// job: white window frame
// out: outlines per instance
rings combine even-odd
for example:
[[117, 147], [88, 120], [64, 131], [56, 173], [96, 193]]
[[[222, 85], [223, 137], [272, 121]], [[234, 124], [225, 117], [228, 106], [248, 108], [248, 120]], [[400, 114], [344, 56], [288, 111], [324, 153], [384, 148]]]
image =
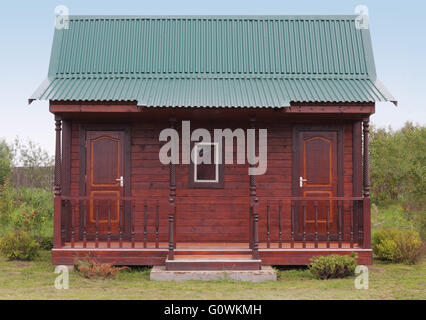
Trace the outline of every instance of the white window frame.
[[[217, 142], [199, 142], [194, 144], [194, 182], [199, 183], [218, 183], [219, 181], [219, 143]], [[198, 146], [204, 146], [214, 146], [215, 160], [215, 179], [213, 180], [201, 180], [197, 179], [198, 156], [199, 153]]]

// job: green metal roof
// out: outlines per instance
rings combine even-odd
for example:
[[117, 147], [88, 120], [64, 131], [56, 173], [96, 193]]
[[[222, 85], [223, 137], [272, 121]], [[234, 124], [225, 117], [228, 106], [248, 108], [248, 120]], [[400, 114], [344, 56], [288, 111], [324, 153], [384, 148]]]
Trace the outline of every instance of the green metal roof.
[[355, 16], [71, 16], [68, 29], [55, 30], [48, 77], [29, 100], [42, 99], [58, 101], [136, 101], [138, 105], [176, 107], [286, 107], [292, 102], [353, 102], [396, 101], [376, 77], [373, 55], [369, 30], [355, 28]]

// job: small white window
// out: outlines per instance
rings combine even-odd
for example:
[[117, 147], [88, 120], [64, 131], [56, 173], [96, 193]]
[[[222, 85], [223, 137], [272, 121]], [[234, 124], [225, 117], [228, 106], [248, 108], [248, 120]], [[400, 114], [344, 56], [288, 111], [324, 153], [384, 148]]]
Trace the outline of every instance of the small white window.
[[194, 183], [219, 183], [219, 165], [219, 147], [217, 142], [199, 142], [194, 145], [194, 164], [193, 168], [194, 172]]

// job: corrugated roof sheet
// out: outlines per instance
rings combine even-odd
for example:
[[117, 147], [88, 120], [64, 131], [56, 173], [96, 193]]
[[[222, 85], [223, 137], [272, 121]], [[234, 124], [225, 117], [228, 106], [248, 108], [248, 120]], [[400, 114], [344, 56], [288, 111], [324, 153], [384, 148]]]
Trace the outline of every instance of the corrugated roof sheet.
[[47, 80], [42, 84], [30, 100], [41, 99], [60, 101], [136, 101], [138, 105], [179, 107], [186, 106], [227, 107], [286, 107], [291, 102], [353, 102], [396, 101], [378, 81], [376, 75], [369, 30], [355, 28], [355, 16], [234, 16], [224, 17], [206, 16], [202, 17], [188, 16], [173, 17], [161, 16], [142, 17], [98, 16], [76, 16], [70, 18], [69, 29], [55, 30], [50, 66]]

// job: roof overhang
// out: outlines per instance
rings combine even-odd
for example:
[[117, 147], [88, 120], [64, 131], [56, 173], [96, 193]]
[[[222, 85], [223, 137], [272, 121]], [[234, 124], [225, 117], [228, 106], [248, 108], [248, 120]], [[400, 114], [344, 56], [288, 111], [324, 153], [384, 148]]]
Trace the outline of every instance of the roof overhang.
[[291, 102], [329, 102], [344, 103], [349, 102], [358, 103], [392, 101], [396, 106], [397, 102], [393, 97], [384, 87], [379, 80], [373, 81], [369, 79], [339, 79], [272, 77], [206, 78], [187, 78], [171, 77], [159, 78], [155, 77], [145, 78], [123, 77], [89, 77], [81, 78], [65, 77], [67, 78], [47, 79], [29, 99], [29, 103], [35, 100], [71, 101], [96, 101], [123, 102], [136, 101], [138, 106], [155, 107], [174, 107], [257, 108], [282, 108], [289, 107]]

